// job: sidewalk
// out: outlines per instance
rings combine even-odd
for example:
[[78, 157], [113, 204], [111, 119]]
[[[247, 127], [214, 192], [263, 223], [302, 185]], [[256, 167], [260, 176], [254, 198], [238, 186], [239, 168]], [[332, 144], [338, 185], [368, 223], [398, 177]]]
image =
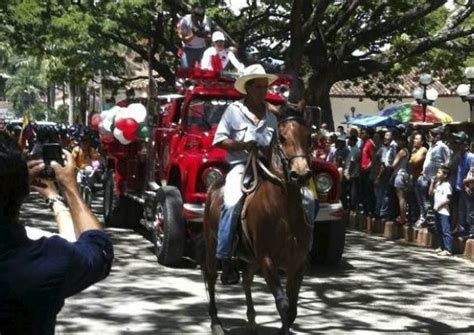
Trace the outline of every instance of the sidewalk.
[[[345, 219], [348, 224], [348, 228], [364, 232], [371, 235], [379, 235], [384, 237], [389, 240], [393, 240], [401, 244], [409, 246], [416, 246], [424, 248], [436, 249], [438, 246], [438, 240], [436, 234], [430, 232], [428, 228], [416, 229], [410, 226], [399, 225], [392, 221], [378, 220], [350, 211], [345, 211]], [[459, 237], [453, 237], [453, 255], [463, 257], [474, 262], [474, 239], [465, 240]]]

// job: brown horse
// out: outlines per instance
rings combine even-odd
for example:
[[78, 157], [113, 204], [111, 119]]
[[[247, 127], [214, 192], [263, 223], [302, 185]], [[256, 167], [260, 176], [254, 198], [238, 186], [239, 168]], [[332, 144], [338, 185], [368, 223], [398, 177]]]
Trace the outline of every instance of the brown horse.
[[[250, 201], [246, 205], [245, 232], [246, 238], [242, 237], [239, 249], [248, 241], [248, 247], [252, 252], [246, 255], [246, 264], [242, 274], [244, 291], [246, 296], [248, 325], [249, 331], [256, 332], [255, 312], [252, 299], [251, 289], [254, 273], [260, 269], [273, 296], [282, 322], [281, 334], [288, 334], [297, 314], [297, 302], [303, 275], [305, 261], [309, 248], [313, 226], [308, 224], [302, 205], [301, 187], [311, 174], [309, 163], [310, 146], [310, 132], [301, 116], [287, 116], [278, 122], [278, 138], [273, 141], [270, 171], [275, 175], [280, 176], [280, 183], [273, 179], [262, 177]], [[222, 325], [218, 317], [215, 299], [215, 287], [217, 276], [216, 244], [220, 211], [223, 201], [222, 183], [214, 185], [209, 191], [206, 204], [204, 222], [204, 236], [206, 244], [206, 261], [202, 268], [210, 299], [209, 312], [213, 334], [224, 334]], [[279, 270], [285, 271], [287, 276], [286, 291], [282, 288], [279, 275]]]

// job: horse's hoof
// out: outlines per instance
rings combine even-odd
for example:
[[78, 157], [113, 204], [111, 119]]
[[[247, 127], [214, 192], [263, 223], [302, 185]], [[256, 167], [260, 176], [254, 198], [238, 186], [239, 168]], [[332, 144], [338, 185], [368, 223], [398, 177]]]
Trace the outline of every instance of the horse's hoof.
[[225, 335], [224, 329], [223, 329], [222, 325], [216, 324], [217, 325], [212, 325], [211, 327], [212, 331], [212, 335]]

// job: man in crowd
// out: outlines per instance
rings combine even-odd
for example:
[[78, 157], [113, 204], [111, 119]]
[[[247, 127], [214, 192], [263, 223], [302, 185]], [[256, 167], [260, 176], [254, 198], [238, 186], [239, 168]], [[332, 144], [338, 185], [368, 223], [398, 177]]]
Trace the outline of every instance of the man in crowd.
[[374, 203], [373, 184], [370, 178], [370, 174], [374, 153], [375, 145], [372, 139], [374, 132], [373, 128], [363, 128], [361, 131], [361, 138], [363, 142], [361, 148], [361, 185], [362, 185], [360, 194], [362, 201], [364, 214], [367, 215], [373, 213], [375, 205]]
[[470, 171], [471, 167], [474, 167], [474, 153], [470, 152], [470, 148], [474, 149], [474, 140], [469, 140], [469, 136], [463, 131], [453, 134], [454, 142], [456, 142], [462, 146], [459, 161], [456, 167], [454, 193], [457, 194], [457, 200], [458, 208], [457, 213], [458, 229], [459, 235], [464, 237], [469, 235], [470, 233], [469, 217], [470, 211], [473, 207], [471, 204], [473, 200], [472, 194], [468, 194], [470, 190], [465, 188], [464, 181]]
[[417, 182], [417, 187], [418, 197], [420, 201], [419, 205], [420, 209], [420, 216], [415, 225], [416, 228], [419, 228], [426, 223], [428, 212], [431, 207], [430, 201], [428, 193], [431, 179], [435, 176], [439, 168], [443, 165], [448, 165], [450, 158], [450, 151], [447, 145], [442, 141], [443, 127], [438, 127], [430, 130], [429, 133], [430, 147], [427, 153], [423, 166], [422, 172]]
[[360, 173], [361, 169], [360, 150], [357, 144], [358, 137], [352, 134], [349, 138], [348, 142], [350, 149], [349, 156], [347, 157], [344, 171], [344, 175], [345, 179], [349, 181], [350, 189], [350, 209], [357, 212], [360, 199], [359, 195], [360, 185]]
[[[0, 131], [0, 334], [54, 334], [56, 316], [64, 304], [64, 300], [103, 279], [109, 274], [113, 257], [113, 248], [110, 239], [103, 231], [97, 219], [82, 200], [75, 178], [76, 169], [72, 156], [65, 152], [66, 160], [64, 167], [55, 162], [51, 163], [56, 182], [60, 185], [67, 200], [75, 231], [77, 242], [71, 243], [58, 236], [31, 240], [27, 237], [25, 228], [19, 221], [19, 213], [23, 202], [29, 191], [29, 184], [45, 170], [42, 160], [27, 162], [15, 141], [6, 133]], [[48, 200], [53, 209], [59, 202], [64, 209], [64, 198], [56, 196]]]
[[390, 151], [390, 145], [392, 142], [392, 131], [386, 131], [383, 138], [383, 143], [380, 147], [376, 153], [374, 160], [375, 165], [374, 168], [374, 173], [375, 177], [374, 182], [374, 193], [376, 198], [375, 213], [374, 217], [380, 219], [387, 218], [388, 212], [388, 190], [390, 175], [390, 169], [386, 167], [387, 161], [387, 157]]
[[201, 61], [204, 52], [206, 48], [207, 42], [211, 36], [211, 21], [205, 14], [203, 7], [199, 4], [193, 4], [190, 14], [184, 16], [179, 22], [177, 28], [178, 37], [181, 39], [183, 46], [183, 53], [181, 56], [181, 66], [184, 68], [194, 67], [196, 63]]

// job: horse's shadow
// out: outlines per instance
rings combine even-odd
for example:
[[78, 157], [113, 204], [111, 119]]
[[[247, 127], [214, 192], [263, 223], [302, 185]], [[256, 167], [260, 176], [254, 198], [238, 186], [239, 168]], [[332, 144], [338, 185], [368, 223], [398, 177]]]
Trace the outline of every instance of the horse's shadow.
[[340, 277], [344, 277], [348, 276], [357, 269], [345, 259], [342, 259], [339, 264], [332, 266], [317, 265], [313, 265], [308, 263], [305, 272], [305, 276], [321, 278], [337, 276]]

